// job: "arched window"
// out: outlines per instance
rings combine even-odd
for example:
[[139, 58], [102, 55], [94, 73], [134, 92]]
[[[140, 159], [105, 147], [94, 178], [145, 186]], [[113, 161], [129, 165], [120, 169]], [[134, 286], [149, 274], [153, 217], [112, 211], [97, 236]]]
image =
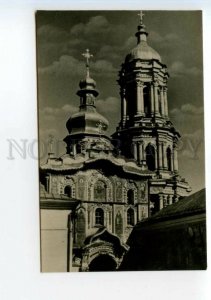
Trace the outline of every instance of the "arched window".
[[69, 186], [65, 186], [64, 190], [64, 194], [69, 197], [72, 197], [72, 190], [71, 186], [67, 185]]
[[100, 226], [99, 225], [103, 226], [104, 224], [104, 213], [103, 209], [99, 208], [97, 208], [95, 212], [95, 225], [96, 225]]
[[167, 159], [167, 167], [168, 171], [171, 171], [172, 170], [171, 161], [171, 149], [168, 147], [166, 151]]
[[155, 169], [155, 150], [154, 145], [153, 147], [150, 143], [146, 148], [146, 163], [147, 165], [149, 170], [154, 171]]
[[131, 208], [129, 208], [127, 212], [127, 224], [130, 225], [134, 226], [134, 210]]
[[105, 183], [101, 180], [99, 180], [95, 183], [94, 190], [94, 200], [101, 201], [106, 201], [106, 187]]
[[134, 191], [131, 189], [127, 191], [127, 202], [129, 205], [133, 205], [134, 203]]
[[145, 86], [143, 90], [144, 106], [144, 108], [145, 116], [148, 117], [150, 116], [150, 99], [149, 94], [150, 96], [149, 90], [149, 86]]

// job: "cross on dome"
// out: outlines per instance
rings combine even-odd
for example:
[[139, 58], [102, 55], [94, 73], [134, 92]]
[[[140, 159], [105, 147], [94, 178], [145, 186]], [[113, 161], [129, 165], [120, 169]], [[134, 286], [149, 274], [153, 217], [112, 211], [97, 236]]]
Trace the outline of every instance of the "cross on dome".
[[83, 55], [81, 56], [84, 56], [86, 60], [86, 65], [87, 73], [87, 77], [89, 77], [89, 69], [91, 56], [92, 57], [94, 56], [90, 53], [89, 49], [86, 49], [86, 52], [81, 54]]
[[140, 19], [139, 20], [140, 25], [144, 24], [143, 23], [143, 16], [145, 15], [142, 11], [142, 9], [138, 15]]

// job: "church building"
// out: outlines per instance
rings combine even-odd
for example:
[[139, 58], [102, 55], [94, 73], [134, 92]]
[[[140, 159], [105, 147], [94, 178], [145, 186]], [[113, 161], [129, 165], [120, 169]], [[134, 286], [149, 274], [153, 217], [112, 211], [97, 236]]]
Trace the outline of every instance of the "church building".
[[66, 144], [66, 154], [60, 157], [55, 157], [53, 151], [48, 155], [47, 162], [40, 167], [41, 253], [41, 271], [46, 272], [93, 271], [118, 270], [125, 255], [129, 249], [127, 242], [129, 236], [135, 224], [187, 195], [190, 190], [188, 183], [178, 175], [178, 169], [177, 145], [180, 135], [169, 119], [168, 112], [168, 77], [167, 66], [161, 62], [161, 56], [147, 44], [147, 33], [141, 13], [137, 33], [137, 45], [127, 55], [120, 69], [118, 82], [120, 88], [121, 118], [115, 133], [110, 137], [107, 133], [109, 121], [97, 111], [97, 100], [98, 92], [96, 88], [96, 83], [90, 74], [90, 61], [91, 55], [88, 48], [84, 54], [86, 61], [85, 78], [80, 81], [77, 93], [79, 100], [79, 107], [78, 112], [72, 115], [67, 121], [66, 125], [68, 133], [64, 140]]

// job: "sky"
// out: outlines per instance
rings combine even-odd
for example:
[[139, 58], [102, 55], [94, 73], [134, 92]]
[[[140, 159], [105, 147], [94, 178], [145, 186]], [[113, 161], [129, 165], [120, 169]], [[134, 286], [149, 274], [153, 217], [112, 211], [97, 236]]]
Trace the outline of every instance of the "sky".
[[[45, 159], [47, 141], [49, 140], [49, 135], [53, 135], [55, 141], [61, 141], [56, 143], [54, 151], [60, 154], [65, 153], [65, 145], [62, 141], [67, 134], [66, 122], [71, 115], [78, 110], [79, 99], [76, 93], [79, 88], [79, 81], [85, 77], [85, 62], [82, 55], [88, 47], [93, 55], [90, 67], [91, 77], [95, 79], [99, 93], [96, 104], [97, 110], [107, 118], [110, 124], [108, 134], [113, 134], [120, 119], [120, 104], [119, 89], [117, 81], [120, 68], [126, 56], [136, 44], [135, 34], [139, 20], [138, 11], [39, 11], [36, 15], [37, 60], [39, 121], [39, 130], [41, 150], [41, 159]], [[204, 165], [203, 78], [202, 35], [202, 17], [200, 11], [144, 11], [144, 23], [149, 34], [147, 43], [160, 54], [163, 63], [167, 65], [169, 74], [168, 91], [169, 116], [174, 125], [179, 131], [182, 137], [179, 143], [179, 172], [190, 184], [193, 192], [205, 187]]]

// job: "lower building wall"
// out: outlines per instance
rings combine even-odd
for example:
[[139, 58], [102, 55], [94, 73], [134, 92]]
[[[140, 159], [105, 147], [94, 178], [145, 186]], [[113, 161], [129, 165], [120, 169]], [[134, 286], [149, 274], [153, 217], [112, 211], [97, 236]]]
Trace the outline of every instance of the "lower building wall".
[[152, 224], [138, 224], [134, 228], [129, 240], [130, 249], [124, 258], [122, 265], [119, 269], [124, 270], [201, 270], [206, 269], [206, 225], [205, 214], [188, 217], [179, 220], [165, 221]]
[[67, 272], [68, 259], [67, 250], [68, 232], [67, 228], [68, 222], [68, 216], [71, 211], [65, 210], [56, 210], [42, 209], [41, 212], [41, 272]]

